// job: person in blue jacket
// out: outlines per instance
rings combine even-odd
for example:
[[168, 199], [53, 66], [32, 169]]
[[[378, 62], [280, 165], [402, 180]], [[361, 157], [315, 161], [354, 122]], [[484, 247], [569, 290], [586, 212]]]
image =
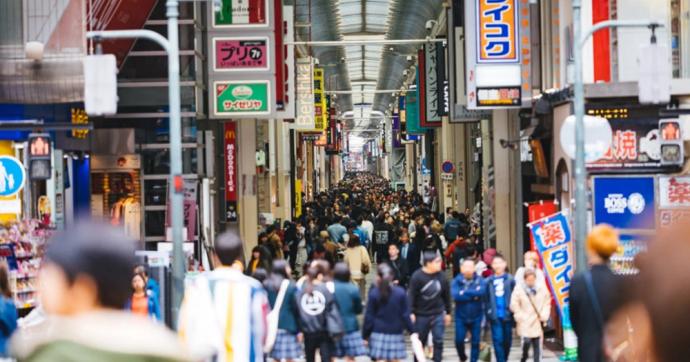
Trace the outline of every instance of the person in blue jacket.
[[465, 259], [460, 266], [460, 273], [453, 280], [451, 286], [451, 295], [455, 302], [455, 343], [458, 355], [461, 361], [464, 362], [468, 359], [465, 351], [464, 340], [468, 330], [471, 334], [471, 362], [477, 362], [479, 355], [479, 348], [481, 332], [481, 324], [483, 316], [483, 306], [484, 296], [486, 292], [486, 285], [484, 280], [476, 274], [475, 261], [472, 259]]
[[304, 353], [301, 344], [302, 337], [299, 332], [297, 321], [297, 307], [295, 303], [295, 295], [297, 291], [296, 285], [289, 277], [289, 263], [283, 259], [273, 260], [271, 276], [262, 283], [266, 289], [271, 308], [274, 308], [277, 302], [277, 298], [284, 280], [290, 281], [289, 282], [280, 307], [276, 337], [273, 349], [270, 353], [270, 357], [278, 361], [285, 361], [290, 362], [301, 357]]
[[9, 286], [8, 271], [7, 265], [4, 263], [0, 263], [0, 357], [8, 357], [8, 351], [7, 347], [10, 337], [17, 328], [18, 313], [13, 299], [11, 290]]
[[157, 295], [146, 287], [146, 276], [142, 273], [134, 274], [132, 281], [132, 288], [133, 292], [127, 302], [126, 309], [129, 310], [138, 315], [147, 316], [156, 321], [161, 321], [161, 314], [159, 301]]
[[491, 331], [494, 347], [497, 362], [507, 362], [512, 342], [513, 315], [510, 309], [510, 303], [513, 290], [515, 286], [515, 281], [511, 274], [506, 273], [507, 263], [504, 257], [500, 254], [496, 254], [491, 264], [494, 274], [486, 279], [487, 291], [485, 294], [485, 303], [487, 320], [491, 327]]
[[335, 356], [341, 358], [345, 358], [346, 361], [354, 361], [355, 357], [368, 355], [359, 327], [357, 316], [361, 314], [363, 310], [362, 301], [359, 292], [359, 288], [351, 282], [350, 271], [349, 267], [346, 263], [340, 262], [335, 265], [334, 270], [334, 296], [342, 318], [344, 327], [345, 335], [335, 343]]

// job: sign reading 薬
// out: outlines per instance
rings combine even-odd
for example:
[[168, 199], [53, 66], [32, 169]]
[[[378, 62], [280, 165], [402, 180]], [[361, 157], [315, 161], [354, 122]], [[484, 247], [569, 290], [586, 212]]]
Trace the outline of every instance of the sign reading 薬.
[[570, 227], [567, 217], [561, 212], [541, 219], [531, 223], [529, 226], [537, 248], [542, 260], [546, 277], [560, 314], [564, 332], [565, 355], [568, 360], [573, 360], [577, 353], [577, 343], [570, 319], [569, 292], [574, 269], [573, 260], [574, 255]]

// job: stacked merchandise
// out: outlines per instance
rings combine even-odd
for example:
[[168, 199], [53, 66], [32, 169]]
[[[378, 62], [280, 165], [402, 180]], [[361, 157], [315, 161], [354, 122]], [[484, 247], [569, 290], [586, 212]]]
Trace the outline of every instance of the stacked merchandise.
[[51, 236], [51, 231], [42, 227], [39, 220], [25, 220], [25, 221], [9, 223], [0, 228], [0, 261], [6, 262], [10, 272], [10, 285], [17, 308], [25, 311], [36, 306], [37, 275], [41, 260], [42, 251], [46, 241]]
[[646, 251], [647, 247], [647, 242], [639, 238], [625, 237], [621, 237], [619, 248], [615, 254], [610, 258], [610, 266], [613, 272], [620, 275], [633, 275], [639, 273], [634, 263], [636, 255], [641, 252]]

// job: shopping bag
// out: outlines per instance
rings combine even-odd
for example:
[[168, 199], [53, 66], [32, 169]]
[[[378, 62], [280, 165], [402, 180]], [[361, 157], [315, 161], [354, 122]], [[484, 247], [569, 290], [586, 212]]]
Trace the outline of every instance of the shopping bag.
[[480, 346], [480, 350], [479, 355], [478, 357], [479, 361], [486, 362], [491, 362], [492, 350], [491, 346], [487, 343], [482, 343]]
[[418, 362], [425, 362], [427, 361], [423, 346], [421, 341], [417, 333], [414, 333], [410, 335], [410, 339], [413, 352], [415, 357]]

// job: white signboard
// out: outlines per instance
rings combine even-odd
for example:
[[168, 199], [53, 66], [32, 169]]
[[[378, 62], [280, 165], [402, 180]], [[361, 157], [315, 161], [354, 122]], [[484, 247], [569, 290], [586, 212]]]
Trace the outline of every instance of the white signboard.
[[297, 59], [296, 68], [296, 92], [297, 96], [296, 103], [296, 114], [295, 121], [293, 125], [293, 129], [304, 130], [313, 130], [315, 127], [315, 110], [313, 72], [313, 60], [310, 56], [309, 58], [301, 58]]
[[660, 197], [659, 202], [659, 208], [690, 208], [690, 177], [686, 176], [685, 177], [669, 176], [661, 176], [658, 178], [659, 194]]

